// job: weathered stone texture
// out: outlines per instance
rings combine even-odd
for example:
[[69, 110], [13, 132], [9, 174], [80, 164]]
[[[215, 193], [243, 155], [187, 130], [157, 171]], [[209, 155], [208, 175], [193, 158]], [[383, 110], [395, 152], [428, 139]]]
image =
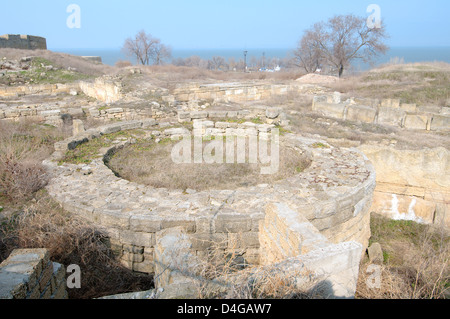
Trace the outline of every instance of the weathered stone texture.
[[36, 49], [43, 50], [47, 50], [46, 38], [41, 37], [26, 35], [14, 35], [8, 34], [6, 35], [0, 35], [0, 48], [11, 48], [15, 49], [36, 50]]
[[49, 261], [49, 255], [46, 249], [16, 249], [11, 253], [9, 257], [0, 264], [0, 299], [68, 299], [66, 287], [65, 274], [65, 269], [63, 265]]

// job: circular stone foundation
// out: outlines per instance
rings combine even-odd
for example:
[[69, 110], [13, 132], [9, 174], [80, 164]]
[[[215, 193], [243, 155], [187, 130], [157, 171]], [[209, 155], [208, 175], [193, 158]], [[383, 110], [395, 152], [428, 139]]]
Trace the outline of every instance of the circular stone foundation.
[[[250, 163], [249, 148], [247, 144], [246, 154], [244, 163], [238, 163], [235, 157], [228, 164], [225, 157], [227, 149], [225, 140], [221, 141], [222, 149], [222, 154], [217, 162], [209, 163], [194, 163], [193, 159], [190, 163], [175, 163], [172, 158], [172, 151], [179, 142], [170, 140], [155, 142], [155, 138], [139, 140], [120, 149], [110, 157], [107, 163], [108, 167], [114, 171], [116, 175], [129, 181], [157, 188], [177, 189], [189, 192], [197, 191], [234, 189], [240, 187], [254, 186], [264, 184], [270, 184], [293, 176], [302, 172], [311, 164], [311, 160], [300, 150], [282, 146], [278, 149], [279, 166], [274, 174], [261, 174], [261, 169], [264, 165], [257, 159], [254, 164]], [[212, 141], [202, 141], [202, 155], [210, 146]], [[236, 144], [231, 148], [236, 154]], [[191, 155], [196, 150], [192, 146]], [[220, 142], [215, 138], [214, 143]]]
[[[261, 235], [263, 231], [267, 206], [274, 203], [280, 203], [311, 223], [324, 237], [333, 243], [356, 241], [367, 247], [370, 231], [370, 209], [375, 183], [375, 171], [365, 156], [356, 149], [343, 149], [335, 148], [318, 139], [288, 133], [279, 140], [282, 145], [301, 152], [311, 160], [310, 165], [301, 172], [275, 182], [250, 186], [187, 192], [183, 189], [157, 188], [128, 181], [117, 176], [105, 164], [117, 151], [133, 143], [132, 139], [114, 141], [112, 146], [100, 150], [103, 157], [94, 159], [90, 164], [70, 164], [58, 163], [66, 151], [106, 134], [138, 128], [158, 129], [158, 125], [154, 120], [117, 123], [90, 130], [56, 145], [56, 151], [52, 158], [44, 162], [53, 176], [47, 188], [50, 195], [67, 210], [80, 215], [101, 227], [110, 238], [112, 247], [116, 250], [124, 264], [135, 271], [153, 273], [155, 268], [154, 261], [155, 247], [159, 232], [174, 227], [182, 227], [189, 236], [191, 243], [190, 249], [197, 257], [206, 254], [211, 247], [226, 249], [240, 248], [246, 261], [251, 264], [260, 264], [261, 257]], [[176, 132], [162, 128], [160, 138], [174, 138]], [[236, 237], [240, 239], [236, 245]]]

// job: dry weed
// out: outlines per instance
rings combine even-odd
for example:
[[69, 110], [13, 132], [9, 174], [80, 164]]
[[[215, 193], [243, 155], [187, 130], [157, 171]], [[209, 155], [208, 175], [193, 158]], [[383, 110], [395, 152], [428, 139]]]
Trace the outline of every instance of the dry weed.
[[120, 265], [110, 248], [109, 239], [100, 231], [85, 221], [66, 212], [44, 193], [34, 203], [26, 205], [21, 212], [17, 213], [8, 220], [3, 222], [0, 228], [0, 257], [6, 258], [13, 249], [22, 248], [45, 248], [49, 250], [51, 260], [67, 266], [73, 264], [79, 265], [81, 270], [81, 289], [69, 289], [69, 297], [75, 299], [89, 299], [109, 295], [150, 289], [153, 285], [152, 276], [134, 273]]

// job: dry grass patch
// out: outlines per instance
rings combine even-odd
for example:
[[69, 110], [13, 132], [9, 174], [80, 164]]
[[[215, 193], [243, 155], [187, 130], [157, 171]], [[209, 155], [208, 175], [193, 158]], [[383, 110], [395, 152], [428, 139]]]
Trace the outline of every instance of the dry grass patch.
[[371, 278], [367, 271], [369, 264], [367, 260], [363, 262], [360, 273], [357, 292], [357, 297], [364, 299], [429, 299], [444, 298], [446, 293], [448, 294], [450, 287], [450, 273], [449, 264], [450, 250], [448, 230], [441, 228], [436, 229], [425, 225], [421, 225], [411, 221], [395, 221], [373, 214], [371, 222], [372, 235], [371, 242], [379, 242], [383, 248], [384, 262], [381, 266], [381, 288], [369, 288], [366, 282]]
[[195, 274], [192, 278], [192, 285], [196, 291], [198, 299], [313, 299], [320, 299], [327, 298], [330, 292], [329, 285], [325, 280], [306, 269], [296, 269], [279, 265], [249, 265], [246, 261], [245, 249], [238, 249], [233, 243], [225, 242], [220, 243], [210, 242], [211, 246], [207, 253], [195, 269]]
[[79, 265], [81, 270], [81, 289], [68, 289], [70, 299], [89, 299], [109, 295], [150, 289], [153, 285], [152, 276], [135, 273], [121, 266], [110, 248], [109, 239], [100, 231], [87, 222], [65, 211], [44, 192], [41, 192], [34, 201], [28, 203], [19, 211], [9, 218], [0, 222], [0, 261], [7, 258], [13, 249], [24, 248], [45, 248], [49, 250], [51, 260], [67, 266], [73, 264]]
[[[157, 144], [151, 140], [141, 140], [136, 143], [128, 146], [117, 152], [110, 160], [108, 164], [110, 168], [120, 176], [128, 180], [158, 188], [183, 189], [193, 189], [198, 191], [210, 189], [230, 189], [238, 187], [244, 187], [261, 184], [269, 184], [296, 174], [308, 167], [310, 163], [308, 159], [296, 150], [280, 147], [280, 170], [274, 175], [260, 175], [261, 164], [249, 164], [247, 151], [246, 164], [208, 164], [204, 163], [200, 164], [180, 164], [174, 163], [171, 157], [171, 153], [176, 141], [164, 140]], [[204, 147], [210, 142], [203, 142]]]
[[24, 120], [17, 123], [9, 123], [4, 121], [0, 121], [0, 203], [6, 204], [10, 203], [15, 204], [19, 203], [32, 197], [34, 193], [43, 187], [47, 182], [47, 174], [41, 163], [47, 157], [54, 151], [53, 146], [56, 141], [63, 139], [65, 135], [62, 130], [47, 126], [40, 125], [34, 122]]
[[419, 105], [427, 105], [447, 106], [450, 98], [450, 65], [446, 63], [425, 63], [421, 64], [405, 64], [385, 66], [372, 70], [361, 75], [344, 78], [334, 84], [327, 85], [330, 89], [352, 96], [381, 99], [386, 98], [396, 98], [400, 99], [405, 103], [415, 103]]

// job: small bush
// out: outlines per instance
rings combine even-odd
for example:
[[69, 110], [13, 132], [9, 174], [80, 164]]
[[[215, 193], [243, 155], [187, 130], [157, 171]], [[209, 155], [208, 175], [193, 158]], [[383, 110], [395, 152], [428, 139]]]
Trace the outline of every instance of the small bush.
[[49, 156], [53, 151], [53, 144], [64, 136], [62, 131], [57, 129], [42, 126], [32, 122], [27, 121], [23, 121], [18, 123], [12, 123], [0, 122], [0, 197], [9, 202], [17, 203], [29, 199], [37, 191], [46, 185], [48, 177], [46, 172], [42, 164], [42, 160]]
[[126, 61], [120, 60], [115, 63], [115, 66], [120, 68], [131, 67], [133, 65], [130, 61]]
[[372, 237], [370, 241], [379, 242], [382, 246], [385, 259], [383, 265], [380, 265], [380, 288], [371, 288], [367, 283], [372, 273], [367, 269], [370, 263], [366, 260], [362, 263], [358, 282], [357, 297], [363, 299], [432, 299], [443, 298], [450, 284], [450, 272], [449, 267], [450, 249], [448, 231], [443, 228], [436, 229], [431, 226], [422, 225], [411, 221], [395, 221], [373, 214], [371, 222]]

